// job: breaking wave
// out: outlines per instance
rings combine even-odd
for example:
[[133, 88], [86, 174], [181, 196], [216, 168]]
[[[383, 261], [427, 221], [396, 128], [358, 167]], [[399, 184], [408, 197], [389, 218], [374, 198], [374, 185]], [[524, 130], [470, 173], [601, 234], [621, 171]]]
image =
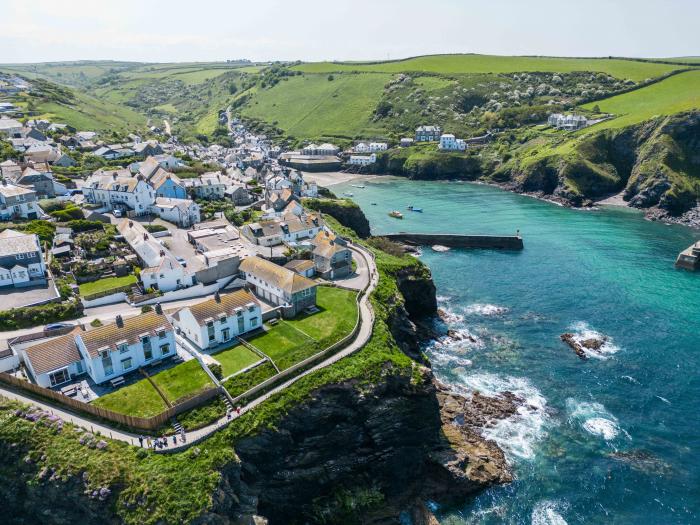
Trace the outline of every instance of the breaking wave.
[[566, 400], [566, 406], [570, 422], [580, 425], [585, 431], [595, 436], [600, 437], [607, 441], [615, 439], [619, 434], [621, 430], [619, 426], [617, 418], [608, 412], [602, 404], [595, 402], [588, 402], [578, 401], [571, 398]]
[[568, 504], [547, 500], [536, 503], [531, 516], [531, 525], [567, 525], [567, 523], [560, 513], [564, 511], [568, 508]]
[[527, 379], [507, 376], [503, 377], [488, 373], [465, 374], [460, 377], [461, 384], [457, 385], [458, 389], [465, 391], [477, 391], [488, 396], [494, 396], [507, 391], [512, 393], [524, 400], [514, 415], [482, 430], [483, 437], [494, 440], [504, 452], [510, 462], [515, 458], [528, 459], [535, 457], [537, 443], [547, 436], [547, 428], [550, 423], [547, 411], [547, 403], [544, 397]]
[[508, 308], [501, 306], [490, 304], [475, 303], [465, 307], [464, 310], [467, 315], [471, 315], [492, 316], [502, 315], [508, 312]]

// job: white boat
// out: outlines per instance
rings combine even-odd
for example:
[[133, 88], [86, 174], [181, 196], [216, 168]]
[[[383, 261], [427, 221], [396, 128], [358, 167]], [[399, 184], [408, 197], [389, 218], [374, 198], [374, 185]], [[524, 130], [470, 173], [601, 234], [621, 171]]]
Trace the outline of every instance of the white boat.
[[397, 210], [394, 210], [389, 213], [389, 216], [395, 218], [399, 219], [403, 219], [403, 214]]
[[433, 251], [440, 252], [446, 252], [450, 250], [450, 248], [442, 245], [434, 245], [431, 247]]
[[349, 197], [353, 197], [355, 195], [351, 192], [346, 192], [342, 195]]

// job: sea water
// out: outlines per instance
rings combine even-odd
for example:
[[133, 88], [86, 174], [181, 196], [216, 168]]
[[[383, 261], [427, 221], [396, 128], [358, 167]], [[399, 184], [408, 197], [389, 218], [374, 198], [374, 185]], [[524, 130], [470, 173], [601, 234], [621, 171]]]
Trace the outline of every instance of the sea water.
[[[685, 524], [700, 523], [700, 275], [674, 269], [676, 254], [700, 238], [700, 231], [646, 221], [641, 213], [625, 208], [573, 210], [483, 185], [379, 178], [364, 182], [366, 189], [353, 189], [354, 199], [368, 215], [374, 235], [399, 231], [477, 234], [514, 234], [519, 229], [526, 245], [523, 251], [457, 250], [438, 252], [424, 246], [421, 258], [431, 268], [448, 326], [471, 336], [461, 341], [437, 340], [426, 348], [437, 376], [457, 391], [493, 394], [509, 390], [525, 400], [516, 415], [482, 432], [503, 448], [517, 478], [512, 484], [490, 489], [458, 508], [437, 510], [442, 524]], [[580, 338], [605, 336], [606, 344], [584, 361], [558, 338], [566, 331]], [[387, 216], [393, 208], [404, 212], [404, 221]], [[351, 189], [348, 184], [331, 187], [338, 195]], [[407, 205], [423, 208], [423, 213], [408, 212]]]

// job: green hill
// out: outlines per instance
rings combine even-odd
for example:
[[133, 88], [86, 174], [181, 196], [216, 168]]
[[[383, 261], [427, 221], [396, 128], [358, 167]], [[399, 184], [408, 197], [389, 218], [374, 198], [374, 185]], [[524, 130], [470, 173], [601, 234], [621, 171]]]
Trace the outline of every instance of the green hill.
[[323, 62], [302, 64], [294, 67], [298, 70], [311, 73], [325, 73], [351, 71], [396, 73], [403, 72], [427, 72], [443, 74], [506, 73], [523, 72], [552, 72], [565, 73], [581, 71], [603, 72], [619, 79], [630, 79], [634, 81], [640, 81], [664, 75], [680, 67], [678, 66], [631, 59], [588, 58], [521, 57], [465, 54], [467, 55], [430, 55], [401, 60], [372, 63], [362, 62], [353, 63], [345, 62]]

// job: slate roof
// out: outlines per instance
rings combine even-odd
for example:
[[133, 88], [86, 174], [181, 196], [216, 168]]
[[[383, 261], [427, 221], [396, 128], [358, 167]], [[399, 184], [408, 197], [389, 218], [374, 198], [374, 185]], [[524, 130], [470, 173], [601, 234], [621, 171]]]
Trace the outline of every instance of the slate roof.
[[288, 293], [294, 293], [317, 286], [315, 282], [290, 270], [259, 257], [250, 257], [243, 260], [240, 265], [240, 270], [246, 274], [254, 275], [271, 286], [281, 289]]
[[125, 319], [121, 328], [115, 323], [96, 328], [80, 335], [90, 357], [99, 357], [99, 350], [108, 347], [112, 351], [116, 350], [117, 343], [125, 342], [130, 345], [138, 342], [142, 336], [155, 336], [160, 330], [172, 331], [172, 326], [164, 315], [152, 312]]
[[39, 375], [59, 369], [81, 360], [81, 356], [77, 347], [75, 339], [83, 331], [78, 327], [68, 334], [28, 347], [25, 351], [35, 373]]
[[259, 303], [251, 293], [245, 290], [240, 290], [220, 296], [220, 303], [213, 298], [207, 300], [185, 308], [181, 310], [189, 309], [197, 322], [200, 326], [204, 326], [207, 321], [220, 318], [222, 316], [230, 316], [235, 315], [236, 310], [240, 308], [243, 309], [253, 305], [259, 306]]

